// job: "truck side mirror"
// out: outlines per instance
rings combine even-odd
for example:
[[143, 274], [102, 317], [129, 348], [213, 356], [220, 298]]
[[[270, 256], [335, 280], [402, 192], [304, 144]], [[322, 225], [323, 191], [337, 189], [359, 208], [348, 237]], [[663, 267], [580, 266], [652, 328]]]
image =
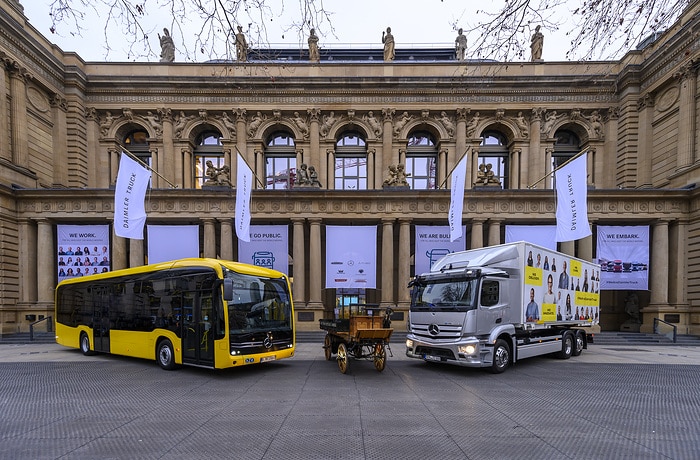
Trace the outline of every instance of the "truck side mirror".
[[228, 301], [232, 301], [233, 299], [233, 280], [229, 279], [224, 279], [223, 282], [223, 294], [224, 300]]

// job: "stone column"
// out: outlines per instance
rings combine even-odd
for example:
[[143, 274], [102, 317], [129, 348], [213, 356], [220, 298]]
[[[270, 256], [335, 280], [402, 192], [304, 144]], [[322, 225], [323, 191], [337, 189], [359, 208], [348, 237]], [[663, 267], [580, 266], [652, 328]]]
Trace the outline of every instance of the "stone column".
[[688, 302], [687, 284], [688, 274], [687, 258], [688, 250], [688, 221], [683, 220], [678, 222], [670, 228], [669, 261], [669, 302], [677, 306], [688, 307]]
[[127, 239], [114, 235], [112, 239], [111, 258], [111, 269], [116, 270], [128, 268], [127, 261]]
[[502, 220], [496, 219], [489, 219], [488, 238], [488, 245], [490, 246], [497, 245], [501, 244], [500, 233]]
[[[163, 164], [164, 160], [159, 153], [158, 149], [153, 147], [152, 143], [149, 149], [151, 158], [151, 168], [159, 173], [163, 170], [164, 166]], [[156, 172], [151, 171], [151, 188], [156, 189], [163, 188], [168, 187], [159, 174], [154, 173]]]
[[467, 249], [478, 249], [484, 247], [483, 240], [483, 227], [485, 220], [483, 219], [472, 219], [471, 230], [471, 246]]
[[561, 252], [568, 255], [572, 257], [575, 257], [575, 241], [568, 241], [564, 242], [560, 242], [560, 252]]
[[[247, 130], [247, 121], [246, 110], [241, 108], [233, 110], [233, 113], [236, 117], [236, 147], [240, 154], [244, 156], [248, 162], [248, 164], [253, 164], [252, 159], [247, 157], [247, 139], [248, 135]], [[233, 178], [237, 177], [237, 161], [232, 161], [230, 166], [231, 170], [231, 177]], [[236, 158], [236, 152], [233, 152], [233, 158]], [[251, 133], [251, 136], [255, 136], [256, 133]]]
[[[518, 189], [522, 188], [521, 185], [522, 176], [520, 172], [520, 165], [521, 159], [522, 149], [518, 148], [514, 148], [511, 153], [510, 168], [510, 182], [507, 188], [514, 189]], [[506, 188], [506, 184], [503, 184], [504, 188]]]
[[[596, 181], [597, 188], [615, 188], [616, 184], [616, 167], [606, 167], [605, 156], [617, 151], [619, 107], [610, 107], [608, 111], [608, 120], [605, 126], [606, 137], [604, 144], [604, 151], [603, 155], [599, 155], [600, 164], [598, 165], [600, 173]], [[639, 165], [637, 170], [640, 177], [645, 177], [647, 173], [639, 169], [644, 165]], [[649, 167], [649, 184], [651, 181], [651, 167]], [[646, 182], [646, 178], [643, 180]]]
[[652, 234], [652, 239], [651, 258], [649, 270], [650, 284], [650, 304], [660, 306], [664, 306], [668, 304], [669, 268], [669, 222], [665, 220], [661, 220], [653, 225]]
[[179, 165], [176, 166], [176, 175], [182, 176], [183, 188], [187, 189], [195, 188], [194, 177], [193, 151], [189, 148], [182, 148], [179, 160]]
[[[9, 116], [6, 102], [8, 98], [7, 87], [7, 79], [6, 66], [0, 64], [0, 101], [3, 101], [0, 104], [0, 126], [5, 127], [9, 127]], [[7, 162], [11, 162], [12, 158], [9, 143], [9, 137], [5, 134], [0, 135], [0, 159], [6, 160]]]
[[[653, 132], [652, 125], [654, 100], [651, 95], [647, 94], [638, 99], [638, 122], [639, 140], [637, 144], [637, 188], [644, 188], [651, 187], [652, 179], [653, 158], [652, 157], [652, 138]], [[614, 172], [616, 168], [609, 168]]]
[[468, 166], [467, 170], [472, 172], [466, 176], [469, 182], [465, 186], [465, 188], [473, 188], [477, 180], [477, 174], [479, 170], [479, 148], [480, 147], [476, 146], [472, 148], [470, 155], [471, 159], [467, 161]]
[[[326, 189], [330, 190], [335, 189], [335, 153], [334, 149], [327, 149], [325, 158], [326, 158], [326, 183]], [[320, 179], [323, 185], [323, 178]]]
[[[377, 179], [384, 177], [384, 172], [388, 170], [389, 165], [392, 164], [393, 126], [393, 116], [396, 109], [382, 109], [383, 121], [382, 148], [381, 161], [375, 161], [375, 178], [379, 178]], [[368, 188], [372, 189], [381, 188], [381, 184], [371, 184]]]
[[577, 257], [584, 260], [589, 262], [593, 261], [593, 239], [592, 234], [586, 237], [579, 240], [578, 245], [578, 252]]
[[[53, 224], [47, 219], [39, 219], [37, 222], [37, 254], [41, 256], [34, 259], [36, 263], [37, 289], [37, 302], [48, 303], [54, 302], [54, 293], [56, 274], [55, 264], [53, 262], [56, 251], [54, 244], [53, 231]], [[51, 263], [46, 262], [51, 261]]]
[[688, 63], [673, 75], [680, 81], [679, 111], [678, 118], [678, 140], [677, 163], [676, 167], [679, 171], [693, 164], [695, 160], [694, 152], [696, 131], [697, 127], [695, 122], [696, 114], [696, 101], [697, 93], [696, 89], [697, 71], [692, 63]]
[[304, 306], [306, 302], [305, 277], [306, 266], [305, 261], [305, 239], [304, 230], [305, 218], [292, 218], [293, 226], [293, 287], [293, 299], [296, 306]]
[[[375, 173], [374, 175], [375, 170], [374, 166], [376, 163], [376, 149], [372, 148], [367, 150], [367, 185], [368, 189], [372, 189], [373, 185], [375, 182]], [[376, 185], [379, 187], [379, 184]]]
[[[466, 128], [467, 114], [470, 112], [465, 108], [457, 108], [456, 113], [455, 146], [456, 150], [455, 155], [451, 158], [446, 159], [441, 168], [441, 177], [438, 178], [438, 185], [442, 184], [445, 180], [449, 171], [454, 167], [459, 159], [464, 155], [468, 155], [467, 150], [468, 147], [467, 142]], [[465, 175], [466, 178], [470, 178], [472, 173], [471, 168], [471, 164], [467, 160], [467, 171]], [[467, 184], [467, 188], [471, 188], [471, 184]]]
[[[68, 109], [67, 100], [59, 95], [55, 93], [50, 100], [52, 118], [54, 122], [52, 128], [52, 138], [53, 160], [51, 163], [53, 167], [53, 179], [54, 185], [63, 186], [68, 186], [68, 181], [67, 134], [66, 113]], [[97, 142], [99, 129], [93, 115], [92, 119], [88, 119], [86, 124], [88, 145], [97, 147]], [[87, 178], [90, 187], [98, 187], [98, 181], [101, 175], [102, 169], [93, 168], [94, 174]], [[96, 163], [96, 152], [100, 150], [96, 148], [92, 149], [87, 149], [93, 151], [90, 161], [93, 165]]]
[[129, 268], [138, 267], [144, 265], [144, 247], [143, 240], [129, 239]]
[[116, 181], [118, 173], [119, 166], [120, 160], [120, 153], [117, 149], [109, 148], [108, 150], [109, 162], [109, 166], [108, 179], [110, 185], [116, 185]]
[[11, 99], [10, 103], [11, 111], [11, 130], [12, 160], [14, 164], [24, 168], [29, 168], [28, 136], [26, 134], [28, 131], [27, 108], [26, 93], [26, 82], [31, 76], [16, 62], [11, 62], [8, 66], [10, 77], [10, 91]]
[[309, 117], [310, 126], [309, 127], [310, 153], [309, 151], [309, 165], [313, 165], [319, 172], [323, 171], [320, 164], [320, 138], [319, 125], [320, 109], [316, 108], [312, 108], [307, 110]]
[[323, 305], [321, 299], [323, 282], [322, 273], [321, 240], [321, 218], [312, 218], [308, 220], [310, 225], [309, 258], [308, 264], [309, 270], [309, 292], [308, 296], [309, 300], [308, 307], [322, 309]]
[[215, 219], [211, 218], [204, 218], [200, 220], [204, 223], [203, 224], [204, 241], [203, 256], [207, 258], [216, 258], [216, 244], [215, 233], [216, 235]]
[[173, 127], [173, 120], [171, 108], [162, 108], [157, 111], [162, 124], [162, 134], [163, 156], [166, 160], [164, 164], [164, 168], [162, 173], [166, 179], [180, 188], [184, 187], [181, 169], [177, 167], [176, 162], [171, 160], [176, 158], [175, 148], [173, 141], [174, 136]]
[[411, 260], [410, 253], [410, 229], [411, 219], [407, 217], [398, 218], [399, 226], [399, 252], [397, 260], [398, 266], [398, 305], [402, 308], [408, 309], [410, 302], [410, 292], [407, 286], [410, 279], [410, 264]]
[[381, 303], [382, 307], [387, 306], [394, 305], [394, 282], [393, 284], [394, 272], [393, 229], [394, 219], [390, 218], [382, 218], [382, 246], [381, 251], [382, 255], [381, 274]]
[[554, 176], [552, 169], [553, 168], [552, 157], [554, 149], [550, 147], [545, 148], [544, 163], [544, 172], [543, 176], [546, 176], [546, 179], [541, 182], [541, 186], [536, 187], [541, 188], [550, 189], [554, 188], [553, 184]]
[[[19, 252], [18, 256], [19, 268], [19, 303], [24, 303], [35, 302], [37, 299], [37, 267], [38, 263], [37, 250], [37, 229], [29, 219], [19, 219], [19, 228], [22, 238], [19, 238]], [[52, 261], [50, 265], [55, 266], [55, 252], [48, 255], [42, 254], [42, 262], [47, 264], [47, 260]], [[50, 279], [55, 279], [55, 273]]]
[[[541, 173], [537, 167], [538, 161], [537, 157], [541, 155], [541, 121], [543, 112], [543, 108], [534, 108], [532, 111], [532, 115], [530, 123], [530, 144], [527, 158], [523, 160], [523, 177], [527, 177], [527, 185], [528, 187], [533, 184], [541, 178], [537, 175]], [[542, 181], [536, 188], [544, 188]]]
[[219, 218], [220, 230], [220, 253], [220, 258], [224, 260], [234, 260], [233, 235], [233, 226], [231, 218]]

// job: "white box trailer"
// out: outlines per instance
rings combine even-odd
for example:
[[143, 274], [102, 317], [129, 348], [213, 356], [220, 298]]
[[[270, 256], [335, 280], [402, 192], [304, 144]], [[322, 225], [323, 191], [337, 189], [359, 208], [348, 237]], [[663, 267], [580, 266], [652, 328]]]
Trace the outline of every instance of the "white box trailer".
[[428, 273], [418, 275], [410, 282], [411, 302], [408, 321], [407, 357], [472, 367], [490, 367], [493, 372], [500, 373], [520, 359], [553, 353], [564, 359], [579, 355], [586, 348], [590, 335], [585, 332], [599, 321], [599, 288], [600, 266], [559, 252], [522, 241], [448, 254], [436, 262]]

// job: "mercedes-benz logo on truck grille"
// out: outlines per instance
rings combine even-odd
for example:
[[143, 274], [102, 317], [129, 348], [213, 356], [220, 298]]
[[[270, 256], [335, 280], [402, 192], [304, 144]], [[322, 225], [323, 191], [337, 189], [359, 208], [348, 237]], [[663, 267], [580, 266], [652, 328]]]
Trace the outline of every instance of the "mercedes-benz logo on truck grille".
[[273, 343], [273, 338], [271, 333], [268, 333], [264, 340], [263, 339], [263, 344], [266, 349], [270, 349], [272, 347]]
[[430, 324], [428, 327], [428, 331], [431, 335], [435, 336], [439, 334], [440, 332], [440, 330], [437, 324]]

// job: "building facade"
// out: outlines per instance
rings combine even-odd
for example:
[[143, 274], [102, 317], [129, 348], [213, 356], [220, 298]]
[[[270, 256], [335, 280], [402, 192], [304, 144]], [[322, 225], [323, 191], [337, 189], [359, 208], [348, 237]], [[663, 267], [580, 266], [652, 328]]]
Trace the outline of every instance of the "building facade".
[[[169, 62], [137, 63], [84, 62], [77, 54], [59, 50], [28, 23], [17, 0], [0, 0], [0, 179], [0, 331], [5, 334], [27, 331], [32, 321], [52, 315], [54, 289], [57, 283], [57, 228], [62, 225], [113, 225], [115, 187], [121, 150], [126, 149], [155, 170], [146, 200], [147, 224], [198, 226], [200, 256], [237, 260], [239, 244], [234, 230], [235, 188], [205, 186], [207, 161], [216, 167], [229, 166], [235, 180], [238, 151], [260, 179], [252, 193], [252, 224], [287, 226], [289, 265], [299, 330], [318, 330], [318, 319], [331, 315], [336, 304], [351, 301], [393, 306], [395, 328], [405, 323], [409, 300], [407, 284], [416, 271], [416, 226], [446, 226], [450, 202], [449, 177], [458, 160], [467, 154], [467, 188], [464, 199], [465, 246], [470, 249], [504, 242], [507, 225], [554, 225], [556, 201], [550, 172], [581, 150], [588, 151], [588, 214], [593, 236], [557, 245], [560, 251], [591, 261], [596, 257], [596, 237], [599, 226], [649, 226], [649, 289], [638, 292], [643, 331], [652, 331], [655, 317], [678, 327], [678, 333], [700, 335], [700, 169], [698, 71], [700, 60], [700, 6], [696, 2], [672, 27], [645, 48], [630, 51], [617, 62], [460, 62], [444, 51], [398, 50], [393, 61], [328, 51], [315, 63], [303, 58], [280, 59], [281, 51], [240, 62], [187, 63]], [[326, 286], [327, 226], [376, 226], [376, 288], [342, 290]], [[146, 264], [149, 240], [122, 239], [110, 231], [111, 270]], [[626, 290], [601, 291], [601, 329], [617, 331], [627, 318], [624, 309]], [[295, 187], [295, 175], [302, 164], [314, 167], [320, 186]], [[384, 187], [391, 166], [405, 165], [407, 187]], [[490, 167], [494, 183], [482, 184], [481, 165]]]

